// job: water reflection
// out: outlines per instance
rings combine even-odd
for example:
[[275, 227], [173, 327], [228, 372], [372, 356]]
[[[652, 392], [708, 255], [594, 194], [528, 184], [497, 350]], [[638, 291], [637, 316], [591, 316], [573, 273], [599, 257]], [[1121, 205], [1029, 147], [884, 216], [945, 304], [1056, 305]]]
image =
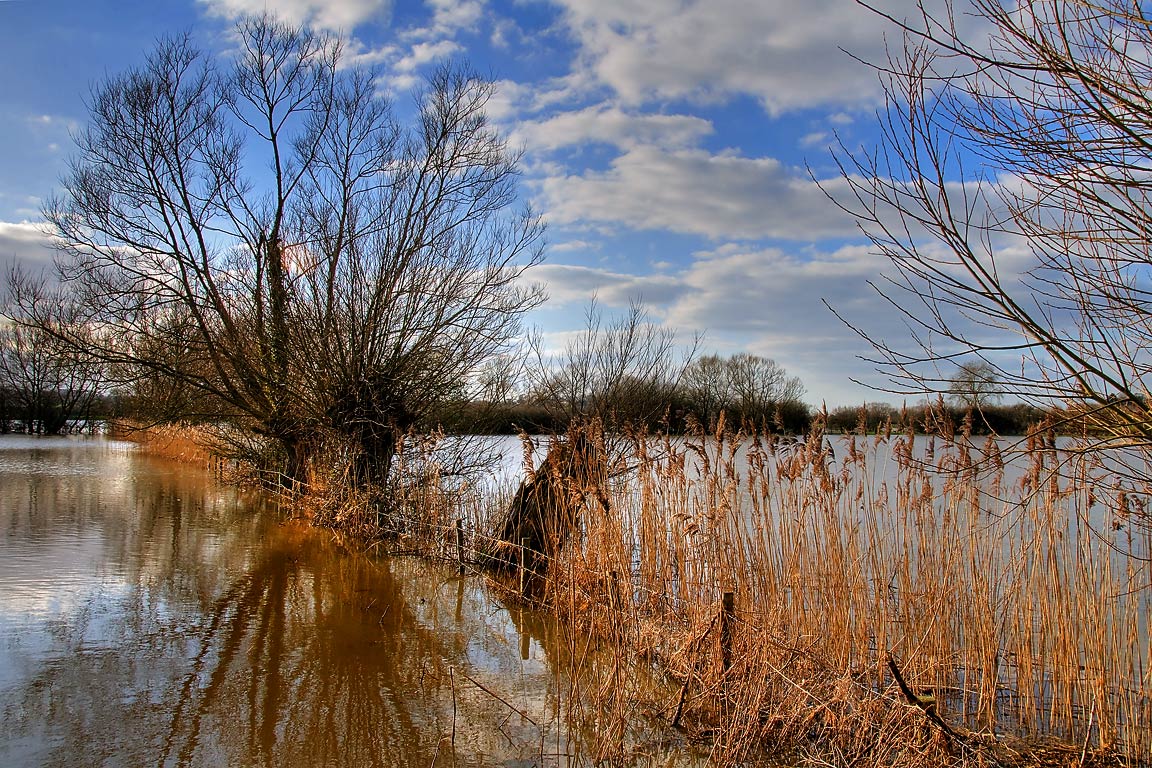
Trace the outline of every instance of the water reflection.
[[565, 764], [569, 741], [556, 714], [563, 685], [549, 669], [539, 646], [550, 633], [538, 617], [514, 617], [527, 631], [519, 635], [507, 610], [492, 601], [477, 579], [457, 579], [451, 570], [411, 560], [377, 560], [345, 551], [328, 533], [283, 520], [263, 497], [216, 485], [198, 470], [141, 456], [125, 444], [98, 440], [37, 440], [0, 438], [0, 669], [0, 765], [147, 765], [388, 766]]

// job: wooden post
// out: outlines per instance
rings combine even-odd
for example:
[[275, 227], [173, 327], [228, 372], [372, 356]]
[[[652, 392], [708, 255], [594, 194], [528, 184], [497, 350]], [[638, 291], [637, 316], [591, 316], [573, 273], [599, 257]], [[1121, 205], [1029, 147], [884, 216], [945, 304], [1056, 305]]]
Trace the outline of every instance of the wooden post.
[[720, 636], [723, 672], [727, 673], [731, 665], [732, 655], [732, 629], [735, 617], [734, 608], [734, 591], [725, 591], [722, 596], [722, 606], [720, 630]]
[[458, 563], [458, 570], [459, 574], [463, 575], [465, 571], [464, 556], [464, 539], [463, 518], [457, 518], [455, 526], [456, 542], [456, 551]]
[[530, 639], [525, 618], [525, 613], [522, 605], [519, 609], [519, 615], [520, 619], [517, 629], [519, 633], [519, 650], [521, 659], [527, 661], [530, 657]]
[[521, 538], [520, 561], [520, 591], [521, 595], [526, 594], [528, 582], [528, 555], [531, 539], [528, 537]]

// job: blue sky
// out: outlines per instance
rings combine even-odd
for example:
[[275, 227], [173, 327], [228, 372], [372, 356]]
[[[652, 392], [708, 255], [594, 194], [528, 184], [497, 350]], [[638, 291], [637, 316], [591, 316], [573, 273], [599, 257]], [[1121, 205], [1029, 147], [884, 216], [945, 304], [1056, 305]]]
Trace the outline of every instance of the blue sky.
[[500, 83], [490, 112], [515, 144], [523, 147], [523, 192], [549, 223], [547, 260], [532, 275], [547, 285], [551, 301], [531, 319], [555, 346], [578, 324], [592, 295], [609, 310], [640, 298], [653, 316], [687, 340], [703, 332], [703, 352], [749, 352], [772, 358], [806, 383], [808, 402], [833, 406], [900, 398], [853, 385], [851, 377], [881, 382], [858, 357], [869, 349], [823, 305], [823, 301], [890, 341], [905, 331], [866, 284], [886, 267], [856, 232], [854, 222], [829, 203], [809, 173], [834, 190], [841, 183], [829, 151], [835, 133], [849, 146], [869, 146], [881, 97], [875, 74], [848, 54], [879, 61], [892, 28], [849, 0], [291, 0], [188, 0], [184, 2], [0, 0], [0, 259], [50, 260], [38, 224], [41, 201], [54, 192], [70, 151], [70, 133], [85, 121], [85, 99], [93, 82], [138, 63], [160, 34], [190, 30], [201, 48], [225, 50], [231, 23], [240, 13], [269, 11], [289, 20], [345, 34], [349, 58], [383, 67], [382, 91], [404, 100], [421, 75], [443, 57], [461, 57]]

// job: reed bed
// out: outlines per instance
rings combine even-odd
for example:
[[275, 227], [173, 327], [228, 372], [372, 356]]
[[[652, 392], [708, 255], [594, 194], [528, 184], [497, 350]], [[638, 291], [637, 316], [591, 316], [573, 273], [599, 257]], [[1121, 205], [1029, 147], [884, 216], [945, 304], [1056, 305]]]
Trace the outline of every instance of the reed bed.
[[[708, 743], [713, 761], [727, 765], [771, 756], [793, 763], [894, 766], [952, 762], [978, 765], [1147, 763], [1152, 756], [1148, 678], [1149, 532], [1132, 510], [1142, 496], [1109, 475], [1098, 455], [1061, 449], [1038, 433], [1006, 455], [998, 442], [978, 444], [965, 435], [829, 437], [817, 430], [801, 441], [721, 431], [683, 439], [632, 435], [624, 459], [630, 469], [610, 484], [609, 504], [585, 504], [579, 534], [554, 556], [541, 597], [571, 626], [615, 650], [617, 663], [596, 665], [581, 686], [602, 736], [604, 759], [625, 750], [624, 719], [640, 710]], [[734, 595], [731, 613], [722, 609], [726, 591]]]

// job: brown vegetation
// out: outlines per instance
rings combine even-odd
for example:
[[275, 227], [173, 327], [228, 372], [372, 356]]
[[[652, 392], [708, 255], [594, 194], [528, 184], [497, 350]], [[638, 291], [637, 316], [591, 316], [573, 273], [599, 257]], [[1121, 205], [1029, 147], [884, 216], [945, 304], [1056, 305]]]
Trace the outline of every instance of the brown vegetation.
[[[967, 439], [899, 434], [833, 444], [817, 431], [800, 443], [723, 433], [684, 440], [635, 436], [636, 476], [612, 489], [602, 514], [582, 515], [579, 533], [550, 564], [542, 598], [587, 642], [611, 649], [617, 663], [590, 666], [580, 687], [607, 745], [623, 750], [623, 720], [640, 709], [709, 743], [714, 761], [729, 764], [775, 755], [788, 760], [838, 765], [1017, 764], [1082, 764], [1141, 759], [1152, 746], [1145, 716], [1151, 703], [1143, 678], [1147, 646], [1146, 563], [1115, 551], [1148, 552], [1148, 533], [1114, 502], [1116, 491], [1097, 479], [1096, 459], [1060, 451], [1039, 438], [1029, 443], [1017, 477], [993, 450], [986, 459]], [[720, 597], [734, 591], [734, 612], [726, 618]], [[650, 684], [653, 668], [666, 675], [667, 686]]]
[[602, 431], [596, 423], [573, 424], [564, 441], [553, 441], [543, 463], [524, 479], [510, 502], [503, 520], [498, 526], [493, 561], [500, 567], [516, 566], [520, 562], [537, 577], [544, 576], [549, 563], [559, 557], [566, 541], [576, 532], [580, 523], [580, 512], [589, 496], [603, 511], [608, 512], [606, 455]]
[[[591, 426], [558, 442], [528, 480], [501, 502], [490, 491], [461, 484], [448, 491], [428, 460], [434, 444], [411, 445], [399, 453], [402, 470], [385, 506], [381, 495], [346, 497], [342, 505], [317, 506], [318, 521], [351, 531], [371, 544], [481, 566], [503, 542], [529, 537], [538, 558], [532, 599], [556, 613], [565, 629], [549, 656], [564, 667], [567, 705], [589, 735], [585, 750], [603, 760], [627, 759], [636, 718], [662, 724], [706, 748], [717, 765], [782, 758], [793, 763], [871, 766], [1120, 764], [1138, 762], [1152, 749], [1147, 685], [1149, 532], [1140, 522], [1148, 488], [1126, 485], [1100, 463], [1100, 454], [1060, 449], [1045, 432], [1021, 442], [1009, 462], [998, 443], [953, 433], [924, 436], [910, 432], [831, 438], [816, 430], [803, 440], [724, 432], [681, 438], [631, 434], [628, 474], [610, 473], [599, 459], [600, 437]], [[467, 540], [462, 554], [455, 548], [458, 519]], [[723, 610], [725, 592], [735, 595], [730, 611]]]

